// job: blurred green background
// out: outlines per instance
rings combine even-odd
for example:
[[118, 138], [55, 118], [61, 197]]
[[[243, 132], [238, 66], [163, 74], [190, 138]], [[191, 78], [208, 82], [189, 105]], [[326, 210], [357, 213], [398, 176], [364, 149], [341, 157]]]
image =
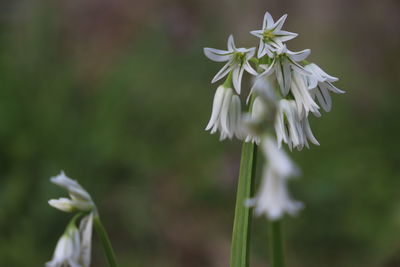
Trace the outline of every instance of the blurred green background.
[[[338, 87], [347, 91], [346, 95], [334, 95], [334, 109], [319, 119], [313, 118], [310, 123], [322, 146], [294, 153], [294, 158], [303, 170], [303, 176], [290, 184], [293, 195], [305, 203], [306, 208], [298, 217], [285, 219], [287, 267], [355, 267], [400, 267], [400, 127], [399, 123], [400, 53], [400, 2], [395, 0], [372, 1], [318, 0], [267, 1], [137, 0], [90, 0], [84, 1], [20, 0], [0, 2], [0, 266], [41, 266], [52, 257], [53, 249], [70, 216], [50, 207], [46, 200], [67, 194], [49, 182], [49, 177], [56, 175], [62, 169], [91, 192], [113, 241], [121, 266], [184, 267], [212, 267], [228, 266], [235, 191], [241, 147], [239, 141], [223, 142], [203, 130], [210, 116], [213, 95], [217, 85], [210, 85], [210, 80], [221, 65], [206, 60], [202, 52], [204, 45], [224, 49], [228, 35], [234, 33], [238, 46], [256, 46], [259, 41], [247, 33], [260, 27], [264, 12], [268, 9], [276, 19], [285, 13], [290, 14], [284, 29], [301, 34], [287, 45], [293, 50], [312, 49], [311, 61], [316, 62], [330, 74], [339, 77]], [[267, 221], [258, 217], [254, 222], [251, 267], [268, 266], [267, 243]], [[94, 238], [93, 266], [107, 266], [98, 239]]]

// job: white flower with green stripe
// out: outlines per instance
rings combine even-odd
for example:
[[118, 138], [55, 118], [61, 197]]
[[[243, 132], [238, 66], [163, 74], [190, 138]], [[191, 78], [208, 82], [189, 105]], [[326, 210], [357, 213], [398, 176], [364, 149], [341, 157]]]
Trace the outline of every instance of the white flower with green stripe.
[[277, 49], [283, 45], [283, 42], [290, 40], [296, 37], [298, 34], [282, 30], [283, 25], [287, 17], [287, 14], [283, 15], [280, 19], [275, 22], [274, 21], [270, 13], [266, 12], [264, 16], [262, 30], [255, 30], [250, 32], [251, 34], [260, 38], [260, 42], [258, 50], [257, 57], [260, 58], [267, 54], [270, 58], [274, 58], [274, 53]]

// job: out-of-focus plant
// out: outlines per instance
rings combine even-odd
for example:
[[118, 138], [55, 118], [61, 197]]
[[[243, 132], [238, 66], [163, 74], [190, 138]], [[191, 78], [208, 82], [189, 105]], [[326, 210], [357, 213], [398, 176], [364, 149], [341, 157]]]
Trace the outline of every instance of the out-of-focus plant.
[[[50, 205], [64, 212], [78, 212], [70, 221], [64, 233], [60, 238], [56, 246], [52, 260], [46, 263], [46, 267], [60, 267], [64, 266], [77, 267], [90, 267], [91, 255], [92, 230], [93, 224], [102, 242], [110, 267], [117, 267], [115, 254], [112, 247], [106, 231], [101, 222], [96, 206], [88, 192], [76, 181], [71, 179], [62, 172], [58, 175], [51, 178], [52, 182], [68, 191], [70, 198], [62, 198], [49, 200]], [[76, 225], [78, 219], [80, 219], [79, 230]]]
[[[305, 60], [311, 54], [309, 49], [297, 52], [290, 51], [284, 43], [296, 37], [298, 34], [282, 30], [287, 14], [275, 22], [270, 14], [266, 12], [263, 21], [262, 29], [250, 32], [261, 40], [256, 54], [256, 48], [237, 48], [232, 35], [228, 37], [227, 50], [205, 48], [204, 53], [210, 59], [217, 62], [227, 62], [221, 70], [213, 77], [212, 84], [225, 77], [225, 82], [217, 88], [214, 98], [211, 117], [206, 129], [213, 133], [220, 132], [220, 140], [235, 137], [243, 142], [242, 154], [238, 184], [231, 251], [231, 267], [245, 267], [249, 265], [249, 248], [251, 221], [251, 207], [255, 207], [255, 215], [265, 214], [271, 222], [270, 246], [271, 250], [271, 263], [273, 267], [283, 267], [284, 263], [281, 232], [281, 218], [286, 214], [294, 215], [303, 207], [302, 203], [292, 200], [287, 188], [287, 181], [292, 177], [299, 175], [299, 170], [281, 147], [282, 142], [287, 144], [290, 150], [294, 148], [301, 150], [305, 147], [309, 148], [309, 142], [319, 145], [311, 130], [308, 118], [310, 113], [320, 118], [320, 106], [326, 111], [330, 111], [332, 104], [330, 93], [345, 93], [331, 84], [339, 79], [325, 73], [320, 67]], [[253, 190], [256, 162], [257, 145], [259, 144], [265, 160], [260, 189], [253, 198]], [[253, 84], [246, 102], [248, 111], [244, 112], [242, 108], [241, 89], [242, 78], [245, 71], [254, 76]]]

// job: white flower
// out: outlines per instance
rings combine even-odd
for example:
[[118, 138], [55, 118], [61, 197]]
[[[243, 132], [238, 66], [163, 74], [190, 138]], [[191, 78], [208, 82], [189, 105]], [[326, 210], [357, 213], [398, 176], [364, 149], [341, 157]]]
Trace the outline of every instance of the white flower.
[[244, 70], [253, 75], [257, 75], [258, 74], [251, 66], [248, 61], [248, 60], [254, 56], [255, 52], [255, 48], [236, 48], [233, 37], [234, 36], [230, 35], [227, 44], [228, 50], [222, 50], [211, 48], [204, 48], [204, 52], [207, 57], [212, 60], [218, 62], [227, 62], [225, 66], [216, 74], [211, 83], [213, 83], [225, 77], [228, 73], [232, 72], [232, 77], [233, 85], [237, 93], [240, 94], [241, 90], [241, 82]]
[[275, 121], [275, 128], [278, 144], [280, 148], [282, 141], [288, 144], [290, 150], [294, 147], [300, 150], [305, 146], [309, 148], [308, 140], [315, 145], [319, 145], [311, 130], [308, 120], [306, 116], [301, 117], [298, 110], [295, 100], [291, 100], [281, 99], [278, 104], [278, 108]]
[[79, 230], [81, 239], [80, 254], [79, 262], [82, 264], [82, 267], [88, 267], [90, 266], [91, 258], [91, 246], [92, 240], [93, 218], [94, 214], [92, 211], [91, 213], [83, 218], [80, 223]]
[[[329, 91], [341, 94], [345, 92], [335, 87], [332, 83], [338, 80], [338, 78], [332, 76], [323, 71], [319, 66], [313, 63], [309, 63], [304, 68], [312, 74], [306, 76], [307, 81], [307, 85], [310, 90], [310, 93], [313, 99], [316, 99], [323, 109], [327, 112], [331, 111], [332, 104], [332, 100]], [[321, 114], [315, 113], [318, 117]]]
[[275, 57], [272, 60], [271, 64], [267, 65], [263, 64], [259, 66], [265, 70], [265, 71], [260, 74], [260, 78], [264, 76], [268, 76], [275, 72], [277, 80], [281, 90], [282, 96], [285, 97], [289, 93], [291, 84], [292, 76], [292, 72], [297, 72], [306, 75], [310, 75], [310, 73], [301, 66], [298, 62], [303, 60], [308, 57], [311, 51], [307, 49], [297, 52], [293, 52], [287, 49], [285, 44], [277, 49]]
[[271, 137], [267, 136], [261, 141], [261, 148], [267, 161], [267, 164], [264, 168], [262, 176], [262, 180], [260, 189], [254, 198], [246, 201], [246, 205], [255, 207], [254, 213], [258, 216], [264, 214], [271, 220], [278, 220], [286, 213], [294, 216], [303, 206], [302, 203], [292, 200], [287, 189], [287, 180], [291, 177], [300, 174], [297, 168], [291, 161], [283, 150], [279, 149], [276, 143]]
[[46, 263], [46, 267], [64, 267], [68, 266], [73, 267], [84, 267], [79, 263], [80, 253], [81, 251], [80, 234], [74, 223], [71, 223], [67, 228], [66, 232], [62, 235], [57, 244], [54, 252], [53, 259], [49, 262]]
[[93, 219], [94, 213], [92, 212], [83, 218], [80, 223], [79, 231], [75, 224], [76, 217], [73, 218], [67, 227], [66, 231], [61, 237], [58, 242], [56, 246], [53, 258], [50, 262], [46, 263], [46, 267], [89, 267], [91, 259], [91, 247], [92, 237]]
[[226, 88], [223, 84], [217, 88], [214, 98], [211, 117], [205, 130], [210, 130], [211, 134], [215, 133], [216, 131], [220, 131], [220, 140], [223, 140], [227, 138], [233, 138], [235, 135], [238, 139], [242, 139], [241, 116], [241, 101], [239, 97], [231, 88]]
[[260, 30], [251, 31], [250, 33], [260, 38], [260, 42], [258, 50], [257, 57], [260, 58], [267, 54], [271, 58], [273, 57], [273, 53], [275, 50], [283, 45], [283, 42], [290, 40], [296, 37], [299, 34], [281, 30], [288, 14], [283, 15], [280, 19], [275, 22], [269, 12], [266, 12], [264, 16], [262, 29]]
[[53, 199], [49, 200], [49, 204], [54, 207], [62, 211], [71, 212], [76, 210], [85, 211], [90, 211], [95, 209], [95, 206], [89, 194], [78, 182], [67, 177], [62, 170], [60, 174], [50, 179], [53, 183], [59, 186], [64, 188], [68, 191], [70, 198], [65, 198]]

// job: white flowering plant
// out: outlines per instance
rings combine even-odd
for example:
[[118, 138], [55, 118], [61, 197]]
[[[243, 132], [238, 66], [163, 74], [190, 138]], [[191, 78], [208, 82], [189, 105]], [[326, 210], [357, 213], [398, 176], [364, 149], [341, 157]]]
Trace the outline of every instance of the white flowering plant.
[[[287, 145], [290, 151], [294, 149], [301, 150], [305, 147], [310, 148], [310, 144], [320, 145], [313, 133], [309, 121], [309, 115], [321, 117], [321, 107], [326, 113], [332, 109], [332, 93], [341, 94], [345, 92], [332, 85], [339, 79], [328, 74], [317, 65], [306, 60], [311, 53], [310, 49], [295, 52], [288, 49], [286, 43], [299, 35], [282, 29], [287, 17], [286, 13], [275, 22], [270, 13], [266, 12], [263, 21], [261, 30], [249, 31], [260, 40], [258, 47], [236, 48], [232, 34], [228, 39], [228, 51], [204, 47], [204, 54], [210, 59], [217, 62], [227, 62], [212, 80], [212, 84], [226, 77], [224, 83], [220, 85], [215, 93], [210, 120], [206, 127], [212, 134], [219, 132], [220, 140], [236, 138], [243, 142], [243, 146], [238, 185], [231, 254], [231, 267], [247, 267], [249, 261], [248, 254], [251, 218], [250, 208], [254, 207], [254, 215], [265, 215], [271, 222], [271, 267], [283, 267], [283, 259], [280, 236], [280, 222], [285, 214], [296, 215], [303, 207], [303, 203], [293, 200], [286, 185], [290, 179], [299, 175], [300, 171], [284, 150], [282, 143]], [[259, 145], [265, 162], [262, 173], [260, 188], [254, 197], [252, 193], [255, 171], [257, 147]], [[245, 71], [252, 76], [252, 85], [247, 96], [243, 95], [241, 83]]]
[[[61, 198], [48, 200], [49, 205], [61, 211], [71, 213], [72, 211], [76, 213], [67, 226], [65, 232], [60, 238], [55, 249], [52, 260], [46, 263], [46, 267], [89, 267], [91, 263], [92, 231], [94, 226], [101, 240], [110, 266], [115, 267], [117, 266], [114, 252], [106, 232], [100, 220], [97, 209], [90, 195], [77, 181], [67, 177], [62, 170], [60, 174], [51, 178], [51, 182], [67, 190], [70, 198]], [[80, 219], [79, 228], [76, 225]]]

